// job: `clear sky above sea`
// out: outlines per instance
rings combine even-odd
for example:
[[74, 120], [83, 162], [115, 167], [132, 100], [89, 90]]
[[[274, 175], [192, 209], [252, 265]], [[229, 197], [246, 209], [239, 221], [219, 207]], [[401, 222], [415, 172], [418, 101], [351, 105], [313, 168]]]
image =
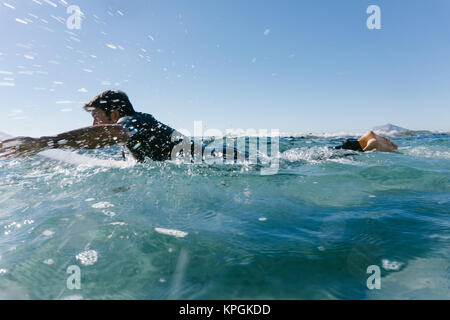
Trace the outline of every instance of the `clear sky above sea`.
[[[202, 120], [204, 128], [231, 129], [235, 128], [274, 129], [290, 133], [362, 132], [376, 125], [391, 123], [411, 129], [450, 130], [450, 0], [398, 0], [394, 1], [334, 0], [260, 0], [185, 0], [181, 1], [117, 0], [0, 0], [0, 131], [15, 135], [48, 135], [92, 124], [90, 115], [81, 109], [82, 105], [103, 90], [120, 89], [126, 91], [137, 110], [153, 114], [159, 120], [175, 128], [193, 130], [194, 120]], [[68, 30], [65, 20], [71, 15], [66, 12], [68, 5], [78, 5], [84, 14], [80, 30]], [[381, 10], [381, 30], [369, 30], [366, 25], [368, 5], [378, 5]]]

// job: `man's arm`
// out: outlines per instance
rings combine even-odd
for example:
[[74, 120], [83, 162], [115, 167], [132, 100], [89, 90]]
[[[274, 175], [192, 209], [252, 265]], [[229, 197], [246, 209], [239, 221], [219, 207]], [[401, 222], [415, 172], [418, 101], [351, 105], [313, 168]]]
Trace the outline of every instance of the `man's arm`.
[[36, 138], [24, 137], [20, 137], [0, 142], [0, 152], [7, 152], [4, 154], [0, 154], [0, 158], [16, 157], [32, 155], [44, 150], [49, 149], [69, 147], [76, 149], [95, 149], [120, 144], [126, 143], [130, 137], [128, 129], [121, 125], [113, 124], [115, 125], [98, 125], [79, 129], [63, 133], [56, 136]]

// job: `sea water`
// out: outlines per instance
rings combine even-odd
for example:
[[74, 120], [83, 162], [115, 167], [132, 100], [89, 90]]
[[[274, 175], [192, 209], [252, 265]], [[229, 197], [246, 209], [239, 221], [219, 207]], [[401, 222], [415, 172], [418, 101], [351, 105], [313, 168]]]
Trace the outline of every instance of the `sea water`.
[[[280, 138], [279, 170], [273, 175], [261, 175], [261, 167], [245, 164], [192, 164], [172, 162], [105, 166], [94, 163], [61, 162], [40, 156], [0, 161], [0, 299], [310, 299], [413, 299], [450, 298], [449, 262], [450, 246], [450, 134], [412, 134], [393, 138], [399, 146], [399, 153], [358, 153], [333, 149], [343, 138], [330, 135], [310, 137], [297, 136]], [[116, 148], [89, 153], [106, 161], [122, 152]], [[374, 265], [379, 269], [380, 289], [368, 286]]]

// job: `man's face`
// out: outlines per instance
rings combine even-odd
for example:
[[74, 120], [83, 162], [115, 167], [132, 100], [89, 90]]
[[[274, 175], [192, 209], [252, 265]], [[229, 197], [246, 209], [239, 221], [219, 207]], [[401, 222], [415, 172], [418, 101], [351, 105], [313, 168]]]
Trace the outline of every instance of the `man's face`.
[[111, 117], [107, 116], [106, 112], [100, 109], [94, 109], [90, 112], [94, 120], [93, 125], [110, 124], [114, 124], [113, 119], [112, 121]]

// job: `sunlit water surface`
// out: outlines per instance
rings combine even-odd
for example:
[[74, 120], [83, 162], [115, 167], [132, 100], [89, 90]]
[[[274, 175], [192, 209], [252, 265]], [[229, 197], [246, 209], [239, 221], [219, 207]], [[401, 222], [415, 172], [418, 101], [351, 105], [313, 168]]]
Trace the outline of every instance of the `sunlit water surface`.
[[[371, 153], [359, 154], [334, 150], [328, 147], [338, 144], [338, 138], [283, 138], [280, 143], [282, 153], [278, 174], [261, 176], [260, 167], [252, 165], [192, 165], [167, 162], [142, 164], [126, 163], [119, 167], [90, 164], [78, 165], [49, 160], [41, 157], [0, 161], [0, 298], [57, 299], [348, 299], [449, 298], [450, 215], [450, 137], [447, 133], [396, 138], [400, 154]], [[381, 271], [381, 290], [367, 289], [367, 267], [378, 265]], [[68, 266], [81, 267], [81, 290], [70, 290], [67, 286]], [[109, 158], [117, 149], [98, 151], [97, 157]]]

